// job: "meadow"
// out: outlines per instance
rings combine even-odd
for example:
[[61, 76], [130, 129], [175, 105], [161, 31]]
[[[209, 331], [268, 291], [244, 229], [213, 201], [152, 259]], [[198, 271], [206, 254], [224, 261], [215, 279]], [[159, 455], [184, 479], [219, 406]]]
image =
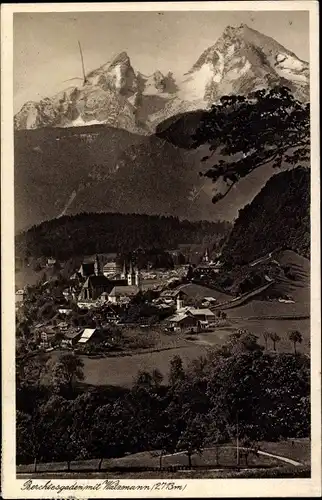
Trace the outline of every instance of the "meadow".
[[[218, 452], [215, 447], [207, 447], [201, 453], [192, 455], [192, 467], [209, 466], [208, 470], [179, 471], [174, 473], [149, 471], [143, 472], [128, 472], [127, 467], [160, 467], [160, 460], [159, 453], [147, 451], [134, 454], [119, 458], [103, 460], [101, 473], [97, 472], [99, 460], [95, 459], [71, 462], [71, 472], [67, 474], [67, 462], [38, 463], [38, 474], [33, 474], [33, 464], [17, 466], [17, 473], [22, 476], [45, 478], [49, 473], [53, 477], [81, 477], [81, 471], [86, 469], [86, 476], [97, 477], [112, 477], [116, 476], [139, 478], [150, 477], [163, 478], [192, 476], [209, 477], [229, 477], [241, 474], [263, 474], [274, 474], [278, 470], [281, 477], [292, 472], [295, 477], [305, 468], [308, 472], [310, 464], [310, 450], [311, 444], [309, 439], [304, 438], [293, 440], [283, 440], [276, 442], [259, 442], [260, 451], [270, 453], [281, 458], [259, 454], [257, 455], [249, 455], [247, 468], [245, 461], [241, 459], [242, 470], [229, 470], [224, 468], [236, 466], [236, 448], [233, 442], [218, 447]], [[171, 455], [164, 455], [162, 459], [162, 467], [183, 466], [188, 465], [188, 459], [184, 452]], [[123, 473], [122, 470], [110, 472], [103, 470], [112, 467], [125, 468]], [[298, 465], [287, 464], [283, 459], [288, 459], [296, 461]], [[250, 470], [251, 467], [263, 468]]]
[[[258, 343], [265, 347], [265, 342], [263, 336], [264, 331], [274, 332], [278, 334], [281, 340], [276, 345], [276, 349], [280, 352], [293, 352], [293, 345], [288, 338], [289, 331], [296, 330], [301, 332], [303, 339], [302, 344], [297, 344], [297, 351], [306, 354], [310, 353], [310, 319], [293, 320], [283, 319], [255, 319], [231, 318], [226, 326], [221, 326], [212, 331], [204, 332], [195, 337], [195, 343], [200, 345], [209, 346], [218, 346], [222, 345], [227, 341], [229, 336], [239, 329], [248, 331], [258, 337]], [[268, 349], [273, 350], [272, 340], [268, 340]]]
[[[281, 339], [276, 346], [277, 352], [293, 352], [293, 345], [288, 338], [288, 332], [294, 329], [299, 330], [303, 336], [303, 343], [297, 345], [297, 351], [306, 354], [310, 354], [310, 320], [268, 320], [262, 319], [252, 320], [232, 318], [228, 320], [226, 326], [219, 326], [212, 330], [206, 331], [199, 334], [189, 335], [184, 338], [175, 334], [165, 335], [159, 331], [154, 333], [158, 336], [158, 341], [153, 348], [141, 350], [140, 352], [126, 352], [115, 355], [98, 355], [94, 356], [80, 355], [84, 363], [85, 384], [96, 386], [102, 386], [109, 385], [127, 387], [131, 387], [139, 370], [150, 371], [157, 368], [164, 377], [164, 383], [166, 383], [171, 359], [176, 355], [180, 356], [185, 367], [193, 360], [202, 355], [206, 355], [208, 350], [221, 346], [228, 340], [229, 336], [239, 329], [245, 329], [258, 336], [258, 342], [265, 347], [264, 339], [262, 335], [265, 330], [277, 333]], [[58, 350], [50, 353], [52, 358], [57, 359], [62, 352]], [[268, 350], [273, 351], [272, 341], [268, 340]], [[144, 333], [149, 337], [152, 332]]]
[[175, 355], [180, 355], [184, 366], [197, 357], [206, 353], [205, 347], [192, 344], [175, 348], [162, 350], [155, 352], [149, 352], [138, 354], [134, 354], [117, 357], [91, 358], [84, 356], [82, 357], [84, 364], [85, 382], [90, 385], [100, 386], [111, 385], [126, 387], [132, 387], [135, 378], [140, 370], [151, 372], [154, 369], [158, 369], [163, 375], [166, 384], [171, 360]]

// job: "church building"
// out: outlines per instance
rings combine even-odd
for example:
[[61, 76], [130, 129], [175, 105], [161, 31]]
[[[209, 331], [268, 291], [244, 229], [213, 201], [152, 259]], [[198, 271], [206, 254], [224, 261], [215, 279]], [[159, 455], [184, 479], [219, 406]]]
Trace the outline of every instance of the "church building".
[[79, 301], [95, 301], [104, 294], [108, 296], [115, 287], [136, 287], [139, 291], [140, 283], [140, 273], [138, 269], [134, 267], [131, 262], [128, 271], [125, 264], [121, 275], [121, 279], [108, 279], [103, 273], [98, 256], [97, 255], [93, 264], [93, 274], [88, 276], [83, 286], [79, 297]]

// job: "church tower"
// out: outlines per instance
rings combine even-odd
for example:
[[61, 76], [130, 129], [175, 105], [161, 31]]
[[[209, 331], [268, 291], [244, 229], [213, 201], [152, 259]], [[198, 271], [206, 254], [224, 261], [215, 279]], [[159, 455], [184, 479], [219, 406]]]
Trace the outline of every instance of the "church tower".
[[209, 263], [210, 258], [209, 257], [209, 251], [207, 247], [206, 249], [203, 260], [205, 263]]
[[127, 280], [127, 274], [126, 261], [124, 260], [122, 273], [121, 274], [121, 279], [125, 280], [126, 278]]
[[101, 274], [100, 264], [99, 259], [97, 254], [95, 259], [94, 266], [94, 273], [96, 276]]
[[183, 300], [179, 293], [177, 296], [176, 303], [176, 310], [178, 311], [182, 310], [184, 306], [183, 305]]
[[141, 276], [139, 268], [137, 267], [135, 271], [135, 285], [140, 288], [141, 284]]
[[127, 276], [128, 285], [131, 286], [131, 285], [135, 285], [136, 278], [135, 273], [132, 262], [130, 262], [130, 265], [129, 270]]

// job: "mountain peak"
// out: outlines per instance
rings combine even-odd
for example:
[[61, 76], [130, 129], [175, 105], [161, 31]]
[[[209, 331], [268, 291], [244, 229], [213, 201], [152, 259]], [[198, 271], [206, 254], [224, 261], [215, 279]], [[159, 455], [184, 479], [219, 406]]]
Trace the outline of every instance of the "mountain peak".
[[110, 64], [110, 68], [112, 68], [118, 65], [122, 64], [127, 65], [131, 65], [131, 62], [129, 57], [126, 51], [122, 51], [122, 52], [115, 56]]
[[223, 34], [228, 33], [234, 33], [242, 31], [246, 29], [251, 29], [244, 23], [242, 23], [237, 26], [233, 26], [229, 25], [224, 29]]
[[302, 61], [294, 54], [272, 38], [257, 31], [243, 23], [237, 26], [227, 26], [214, 45], [207, 48], [188, 72], [181, 86], [181, 99], [191, 101], [203, 100], [209, 103], [214, 103], [223, 95], [237, 94], [246, 95], [255, 90], [263, 88], [270, 88], [281, 85], [286, 85], [294, 92], [295, 96], [305, 101], [308, 95], [309, 75], [308, 63]]

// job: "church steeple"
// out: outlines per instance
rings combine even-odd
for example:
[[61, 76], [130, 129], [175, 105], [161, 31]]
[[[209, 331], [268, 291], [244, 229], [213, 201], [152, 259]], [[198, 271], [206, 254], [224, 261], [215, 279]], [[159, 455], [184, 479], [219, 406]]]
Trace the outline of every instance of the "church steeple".
[[100, 264], [99, 260], [98, 255], [96, 255], [94, 265], [94, 271], [95, 275], [97, 275], [101, 274]]
[[129, 270], [127, 275], [128, 285], [135, 285], [136, 277], [135, 278], [135, 273], [132, 262], [131, 260]]
[[204, 262], [208, 263], [210, 259], [209, 256], [209, 251], [207, 247], [203, 258]]
[[135, 274], [135, 285], [140, 288], [141, 284], [141, 276], [140, 271], [138, 267], [136, 267]]
[[123, 269], [121, 275], [121, 279], [127, 279], [127, 271], [126, 262], [124, 259], [123, 265]]

